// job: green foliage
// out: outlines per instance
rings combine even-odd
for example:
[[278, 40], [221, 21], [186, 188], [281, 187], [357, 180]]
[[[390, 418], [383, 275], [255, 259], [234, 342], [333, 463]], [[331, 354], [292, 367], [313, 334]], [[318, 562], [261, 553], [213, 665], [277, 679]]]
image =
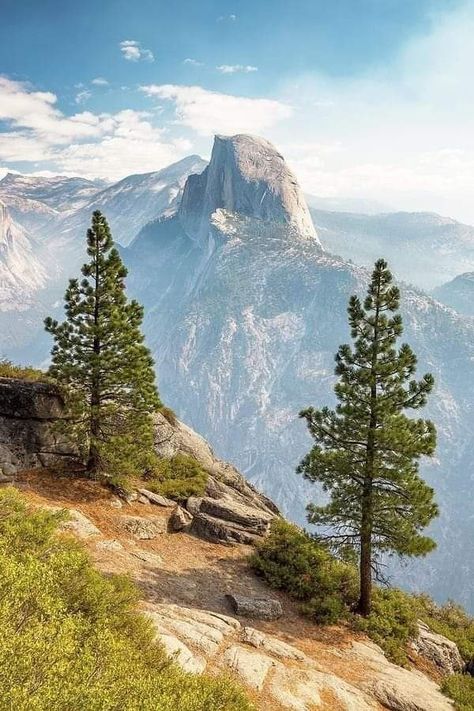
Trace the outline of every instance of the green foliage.
[[397, 341], [404, 330], [399, 312], [399, 289], [392, 284], [392, 276], [384, 260], [379, 260], [375, 266], [364, 303], [356, 296], [351, 296], [348, 311], [353, 347], [347, 344], [340, 346], [336, 358], [336, 374], [339, 378], [334, 390], [338, 401], [335, 410], [309, 408], [301, 412], [315, 444], [296, 470], [310, 481], [319, 483], [330, 498], [326, 505], [309, 504], [307, 521], [318, 526], [335, 549], [353, 547], [360, 557], [360, 596], [358, 609], [363, 614], [369, 614], [372, 582], [372, 568], [380, 551], [408, 556], [424, 555], [434, 548], [434, 541], [420, 533], [438, 513], [432, 491], [417, 474], [421, 456], [431, 456], [435, 451], [436, 433], [433, 423], [427, 420], [409, 418], [404, 411], [423, 407], [433, 387], [433, 377], [428, 373], [419, 381], [414, 379], [417, 360], [409, 345], [403, 344], [397, 349]]
[[277, 519], [272, 524], [270, 535], [259, 545], [250, 560], [251, 566], [273, 588], [284, 590], [296, 599], [302, 601], [302, 612], [318, 622], [329, 623], [335, 622], [349, 615], [350, 608], [356, 600], [357, 586], [357, 573], [352, 565], [335, 559], [329, 551], [295, 526], [281, 519]]
[[201, 466], [197, 460], [190, 456], [181, 454], [177, 454], [171, 458], [160, 460], [155, 464], [150, 482], [149, 488], [153, 491], [169, 498], [180, 500], [188, 498], [190, 496], [200, 496], [204, 494], [209, 476], [208, 472]]
[[458, 674], [445, 677], [441, 684], [441, 688], [444, 694], [454, 700], [456, 711], [472, 711], [474, 708], [474, 678], [469, 675], [462, 675]]
[[31, 366], [22, 366], [13, 364], [10, 360], [2, 358], [0, 361], [0, 377], [21, 379], [31, 381], [47, 381], [47, 375], [42, 371]]
[[126, 711], [251, 711], [251, 706], [239, 690], [224, 678], [200, 677], [186, 674], [168, 660], [161, 646], [154, 641], [154, 632], [150, 623], [136, 611], [137, 592], [127, 578], [115, 576], [105, 577], [93, 568], [85, 552], [71, 539], [55, 535], [55, 528], [63, 515], [39, 510], [29, 511], [17, 492], [2, 489], [0, 493], [0, 674], [0, 711]]
[[402, 666], [408, 663], [407, 650], [408, 641], [416, 635], [417, 628], [416, 623], [418, 615], [417, 606], [412, 596], [398, 589], [377, 588], [374, 591], [370, 615], [366, 617], [354, 616], [353, 623], [356, 629], [364, 632], [379, 645], [393, 662]]
[[152, 359], [141, 332], [143, 309], [135, 300], [128, 301], [125, 291], [125, 279], [127, 272], [115, 247], [105, 217], [97, 210], [92, 216], [92, 225], [87, 234], [87, 251], [90, 261], [82, 266], [82, 280], [71, 279], [65, 295], [66, 320], [61, 324], [50, 318], [45, 319], [45, 328], [54, 338], [50, 375], [64, 385], [68, 391], [73, 433], [84, 454], [89, 472], [95, 474], [106, 472], [122, 478], [147, 470], [153, 448], [153, 426], [151, 415], [161, 404], [156, 390]]
[[174, 426], [179, 422], [175, 413], [170, 407], [162, 405], [159, 409], [159, 411], [168, 422], [173, 426]]
[[428, 626], [435, 632], [440, 634], [450, 639], [456, 643], [463, 658], [466, 662], [474, 658], [474, 618], [467, 613], [461, 606], [451, 601], [443, 605], [437, 605], [429, 596], [421, 595], [415, 598], [419, 608], [418, 616], [425, 621]]

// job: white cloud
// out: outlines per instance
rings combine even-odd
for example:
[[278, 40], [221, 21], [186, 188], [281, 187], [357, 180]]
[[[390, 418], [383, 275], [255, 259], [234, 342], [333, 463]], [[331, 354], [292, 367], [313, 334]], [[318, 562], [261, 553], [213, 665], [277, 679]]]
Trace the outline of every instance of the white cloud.
[[102, 77], [97, 77], [93, 79], [92, 78], [91, 84], [97, 86], [107, 86], [109, 83], [110, 82], [106, 79]]
[[55, 107], [56, 96], [48, 92], [38, 92], [28, 85], [0, 77], [0, 119], [7, 124], [7, 129], [0, 131], [0, 162], [28, 162], [35, 172], [42, 169], [60, 173], [82, 175], [89, 177], [119, 178], [133, 172], [145, 172], [161, 168], [185, 155], [192, 148], [187, 140], [167, 136], [165, 129], [153, 126], [150, 113], [128, 109], [114, 114], [96, 114], [86, 111], [66, 117]]
[[202, 135], [209, 136], [215, 133], [226, 133], [230, 134], [239, 132], [258, 133], [263, 132], [275, 124], [289, 118], [294, 111], [290, 105], [275, 100], [243, 97], [210, 91], [198, 86], [162, 85], [148, 85], [140, 88], [149, 97], [156, 97], [173, 102], [175, 107], [176, 122], [192, 129]]
[[140, 61], [154, 62], [154, 56], [151, 50], [142, 47], [139, 41], [133, 40], [125, 40], [120, 43], [120, 49], [124, 58], [129, 61], [137, 62]]
[[235, 65], [219, 65], [216, 67], [219, 72], [223, 74], [246, 73], [258, 72], [258, 67], [250, 65], [245, 65], [237, 64]]
[[217, 18], [217, 22], [223, 22], [227, 21], [230, 22], [234, 22], [238, 19], [236, 14], [230, 14], [228, 15], [222, 15]]
[[81, 104], [87, 102], [88, 99], [92, 96], [92, 92], [89, 90], [85, 89], [83, 90], [82, 90], [76, 95], [75, 100], [76, 104]]
[[204, 65], [204, 63], [200, 61], [193, 58], [186, 58], [183, 60], [183, 64], [192, 66], [197, 67], [205, 66]]

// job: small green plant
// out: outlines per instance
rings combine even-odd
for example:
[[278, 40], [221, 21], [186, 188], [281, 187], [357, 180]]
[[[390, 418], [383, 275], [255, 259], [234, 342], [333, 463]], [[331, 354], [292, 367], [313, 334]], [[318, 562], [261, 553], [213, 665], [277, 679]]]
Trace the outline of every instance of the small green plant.
[[155, 632], [150, 622], [140, 615], [136, 610], [137, 591], [129, 580], [122, 576], [104, 576], [94, 568], [84, 550], [70, 537], [56, 535], [57, 524], [65, 515], [37, 509], [30, 511], [18, 492], [3, 489], [0, 493], [0, 682], [0, 711], [90, 711], [176, 711], [252, 711], [253, 707], [238, 688], [224, 677], [202, 677], [186, 674], [167, 658], [161, 645], [155, 642]]
[[200, 496], [204, 494], [209, 476], [208, 472], [201, 466], [197, 460], [190, 456], [182, 454], [177, 454], [171, 458], [159, 460], [155, 466], [152, 474], [150, 480], [149, 488], [153, 491], [167, 497], [178, 500], [186, 499], [190, 496]]
[[321, 623], [333, 623], [349, 616], [350, 609], [357, 599], [357, 573], [354, 566], [336, 559], [327, 550], [308, 535], [293, 525], [281, 519], [273, 521], [270, 536], [259, 545], [249, 562], [257, 574], [261, 575], [271, 587], [287, 591], [295, 599], [299, 600], [303, 603], [301, 607], [302, 613]]
[[353, 615], [353, 626], [357, 629], [364, 632], [383, 649], [388, 657], [395, 663], [403, 666], [408, 663], [407, 650], [409, 640], [416, 636], [417, 628], [416, 624], [418, 613], [416, 602], [412, 596], [398, 589], [375, 587], [374, 592], [372, 609], [370, 615], [365, 618], [357, 615]]
[[474, 708], [474, 678], [469, 675], [464, 675], [458, 674], [446, 677], [441, 684], [441, 688], [444, 694], [454, 700], [456, 711], [472, 711]]
[[4, 359], [0, 359], [0, 377], [21, 379], [31, 381], [47, 381], [47, 375], [42, 371], [31, 366], [22, 366], [13, 364], [10, 360], [2, 358]]

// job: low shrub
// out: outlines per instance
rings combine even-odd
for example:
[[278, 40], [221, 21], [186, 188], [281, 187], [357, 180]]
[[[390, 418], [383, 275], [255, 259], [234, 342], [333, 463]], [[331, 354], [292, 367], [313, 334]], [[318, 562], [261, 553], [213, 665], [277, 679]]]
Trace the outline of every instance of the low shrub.
[[249, 562], [257, 574], [261, 575], [271, 587], [287, 591], [295, 599], [299, 600], [303, 603], [301, 609], [304, 614], [321, 623], [332, 623], [349, 616], [350, 609], [356, 600], [357, 592], [357, 575], [353, 566], [335, 559], [328, 550], [295, 526], [281, 519], [273, 521], [270, 535], [259, 545]]
[[209, 476], [208, 472], [201, 466], [197, 460], [190, 456], [182, 454], [177, 454], [171, 458], [159, 460], [155, 466], [150, 479], [149, 488], [153, 491], [167, 497], [178, 500], [182, 500], [192, 496], [200, 496], [204, 494]]
[[445, 677], [441, 685], [441, 688], [444, 694], [454, 700], [456, 711], [472, 711], [474, 708], [474, 678], [469, 675], [462, 675], [458, 674]]
[[394, 663], [404, 666], [408, 663], [407, 650], [408, 642], [416, 635], [417, 629], [416, 623], [418, 616], [417, 604], [412, 596], [396, 588], [383, 588], [375, 587], [373, 593], [371, 614], [365, 618], [357, 615], [353, 615], [352, 622], [354, 628], [364, 632], [384, 650], [386, 654]]
[[17, 492], [3, 489], [0, 493], [0, 674], [0, 711], [113, 711], [230, 711], [252, 711], [252, 706], [237, 687], [223, 677], [210, 678], [186, 674], [167, 658], [162, 647], [154, 641], [155, 633], [150, 623], [136, 611], [137, 592], [129, 580], [121, 576], [104, 576], [94, 569], [83, 549], [68, 537], [56, 535], [55, 530], [63, 514], [39, 510], [30, 511]]
[[13, 364], [9, 359], [0, 359], [0, 377], [10, 378], [14, 378], [31, 381], [47, 381], [47, 375], [42, 371], [31, 366], [22, 366]]

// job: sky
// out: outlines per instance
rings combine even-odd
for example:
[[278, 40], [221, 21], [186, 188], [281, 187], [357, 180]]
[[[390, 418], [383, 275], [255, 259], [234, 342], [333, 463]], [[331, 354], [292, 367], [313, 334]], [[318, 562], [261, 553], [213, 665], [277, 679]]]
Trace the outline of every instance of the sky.
[[115, 180], [130, 174], [157, 170], [193, 152], [209, 158], [214, 134], [252, 133], [271, 140], [289, 162], [305, 192], [329, 198], [360, 198], [380, 204], [381, 209], [429, 210], [474, 224], [474, 83], [471, 76], [474, 63], [474, 0], [168, 0], [0, 0], [0, 176], [9, 170], [25, 173], [79, 175], [93, 179]]

